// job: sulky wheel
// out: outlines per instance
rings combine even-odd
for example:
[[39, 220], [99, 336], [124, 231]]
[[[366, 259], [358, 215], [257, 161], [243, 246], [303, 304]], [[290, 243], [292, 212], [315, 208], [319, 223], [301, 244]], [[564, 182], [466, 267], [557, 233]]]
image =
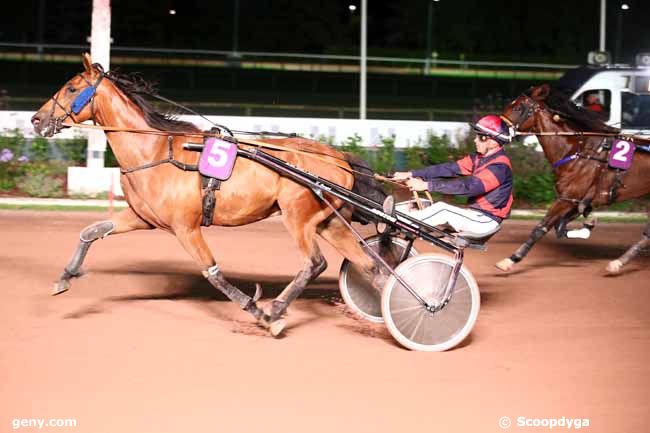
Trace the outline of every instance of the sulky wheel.
[[[461, 342], [471, 331], [477, 318], [480, 306], [480, 293], [475, 280], [469, 271], [463, 266], [460, 271], [449, 303], [440, 310], [432, 313], [425, 308], [394, 276], [390, 277], [383, 289], [381, 306], [384, 320], [391, 334], [401, 345], [412, 350], [425, 351], [443, 351], [452, 348]], [[446, 256], [427, 253], [406, 260], [396, 268], [395, 272], [413, 288], [421, 298], [433, 306], [441, 304], [448, 279], [454, 266], [454, 260]]]
[[[363, 276], [357, 266], [345, 259], [342, 264], [340, 271], [339, 282], [339, 286], [341, 294], [346, 304], [356, 313], [368, 320], [378, 323], [382, 323], [383, 319], [381, 309], [381, 295]], [[387, 263], [393, 267], [397, 266], [399, 260], [404, 250], [407, 248], [408, 242], [400, 238], [391, 237], [391, 248], [386, 250], [382, 256]], [[380, 236], [373, 236], [365, 239], [369, 246], [375, 251], [379, 251], [380, 241]], [[416, 256], [418, 253], [414, 247], [412, 247], [408, 257]]]

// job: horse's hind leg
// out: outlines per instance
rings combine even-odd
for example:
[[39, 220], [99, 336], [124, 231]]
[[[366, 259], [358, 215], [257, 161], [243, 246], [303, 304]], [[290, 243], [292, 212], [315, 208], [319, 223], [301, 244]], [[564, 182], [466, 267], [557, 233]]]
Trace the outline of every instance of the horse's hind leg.
[[[363, 272], [367, 280], [372, 282], [373, 286], [380, 290], [388, 276], [388, 270], [380, 268], [373, 258], [367, 253], [346, 225], [337, 217], [333, 216], [319, 227], [319, 234], [341, 254], [352, 263], [358, 266]], [[345, 217], [348, 215], [349, 209], [343, 209], [341, 213]], [[385, 245], [382, 241], [380, 248], [380, 255], [384, 256], [381, 250]], [[397, 265], [397, 263], [389, 263], [389, 265]]]
[[308, 284], [319, 276], [327, 267], [327, 263], [314, 239], [313, 238], [311, 248], [307, 248], [308, 256], [305, 261], [305, 265], [292, 281], [271, 303], [270, 308], [265, 308], [265, 312], [268, 316], [269, 323], [274, 325], [272, 329], [272, 334], [277, 335], [281, 332], [283, 327], [276, 323], [285, 313], [288, 307], [304, 290]]
[[256, 304], [255, 300], [227, 281], [215, 262], [214, 258], [207, 245], [198, 226], [196, 227], [188, 227], [176, 228], [174, 232], [177, 238], [186, 251], [201, 265], [203, 275], [211, 284], [244, 310], [250, 313], [262, 324], [267, 325], [267, 320], [263, 316], [263, 312]]
[[622, 256], [615, 260], [609, 262], [606, 269], [608, 273], [615, 274], [620, 272], [621, 268], [630, 261], [637, 256], [643, 248], [650, 245], [650, 221], [646, 226], [644, 231], [640, 240], [630, 247]]
[[55, 285], [52, 295], [58, 295], [68, 290], [70, 286], [70, 280], [81, 275], [81, 267], [91, 245], [95, 241], [110, 235], [118, 234], [140, 229], [152, 229], [153, 227], [141, 219], [130, 207], [117, 214], [113, 219], [93, 223], [82, 230], [80, 234], [80, 241], [73, 256], [65, 268], [59, 280]]
[[302, 196], [293, 196], [290, 200], [280, 200], [279, 204], [281, 209], [285, 226], [294, 239], [304, 259], [304, 266], [292, 281], [264, 310], [272, 326], [271, 332], [277, 336], [282, 330], [280, 326], [274, 326], [286, 311], [289, 305], [304, 291], [305, 287], [326, 269], [327, 263], [320, 250], [316, 241], [316, 231], [319, 224], [331, 214], [330, 210], [322, 207], [310, 191], [301, 191]]

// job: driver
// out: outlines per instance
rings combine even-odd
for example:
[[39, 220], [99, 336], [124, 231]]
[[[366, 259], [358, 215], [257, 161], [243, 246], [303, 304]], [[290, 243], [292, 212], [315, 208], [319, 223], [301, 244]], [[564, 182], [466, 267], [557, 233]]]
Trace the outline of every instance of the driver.
[[397, 180], [407, 180], [407, 184], [414, 192], [427, 190], [444, 194], [468, 197], [469, 208], [461, 208], [439, 201], [424, 209], [411, 211], [409, 215], [432, 226], [448, 224], [457, 232], [471, 233], [475, 237], [486, 236], [496, 231], [503, 220], [509, 217], [513, 198], [512, 192], [513, 182], [511, 163], [503, 148], [512, 138], [507, 124], [498, 115], [487, 115], [471, 126], [476, 135], [474, 141], [477, 151], [455, 162], [439, 164], [408, 172], [396, 172], [393, 177]]

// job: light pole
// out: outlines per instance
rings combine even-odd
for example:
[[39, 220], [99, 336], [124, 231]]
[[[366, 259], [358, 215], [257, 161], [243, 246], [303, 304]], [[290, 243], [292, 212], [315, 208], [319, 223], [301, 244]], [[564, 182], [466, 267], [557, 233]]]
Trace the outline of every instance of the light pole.
[[361, 42], [360, 65], [360, 96], [359, 119], [366, 119], [366, 94], [367, 54], [367, 0], [361, 0]]
[[43, 53], [43, 39], [44, 29], [45, 23], [44, 25], [46, 15], [45, 6], [45, 0], [39, 0], [38, 5], [38, 9], [37, 32], [37, 52], [40, 58]]
[[234, 0], [233, 23], [232, 49], [232, 57], [239, 57], [238, 48], [239, 41], [238, 32], [239, 10], [239, 0]]
[[606, 51], [606, 41], [605, 37], [606, 33], [606, 0], [601, 0], [600, 21], [600, 28], [599, 47], [599, 51]]
[[621, 53], [622, 31], [623, 33], [622, 27], [622, 23], [623, 15], [625, 11], [629, 10], [629, 6], [627, 3], [623, 2], [620, 6], [617, 17], [616, 40], [615, 46], [615, 50], [614, 63], [618, 63], [621, 59]]
[[433, 3], [440, 0], [428, 0], [427, 27], [427, 38], [426, 42], [425, 65], [425, 75], [428, 75], [430, 73], [432, 46], [433, 18], [434, 20]]

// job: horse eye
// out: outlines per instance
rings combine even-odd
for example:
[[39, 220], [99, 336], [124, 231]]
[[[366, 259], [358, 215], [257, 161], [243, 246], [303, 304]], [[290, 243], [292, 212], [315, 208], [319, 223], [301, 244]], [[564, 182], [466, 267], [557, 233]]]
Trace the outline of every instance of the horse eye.
[[73, 93], [77, 91], [78, 90], [74, 87], [70, 86], [68, 88], [68, 92]]

